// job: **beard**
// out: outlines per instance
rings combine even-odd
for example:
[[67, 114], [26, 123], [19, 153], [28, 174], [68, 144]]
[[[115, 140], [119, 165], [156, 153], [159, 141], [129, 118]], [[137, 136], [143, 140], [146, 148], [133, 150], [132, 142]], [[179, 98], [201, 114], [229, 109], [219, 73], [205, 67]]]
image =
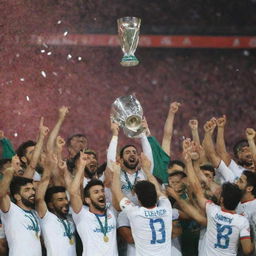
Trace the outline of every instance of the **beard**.
[[106, 203], [103, 208], [102, 206], [101, 208], [101, 206], [97, 204], [98, 203], [92, 200], [91, 201], [92, 205], [98, 210], [104, 212], [106, 209]]
[[140, 160], [138, 160], [133, 163], [129, 163], [129, 161], [125, 160], [123, 160], [123, 163], [125, 167], [132, 170], [136, 169], [137, 165], [138, 167], [139, 161]]
[[86, 168], [85, 166], [84, 171], [88, 177], [88, 178], [92, 179], [96, 172], [96, 169], [95, 171], [91, 171], [87, 166]]
[[63, 210], [59, 208], [54, 208], [54, 213], [55, 211], [56, 215], [64, 219], [66, 219], [67, 216], [69, 211], [69, 205], [65, 206], [67, 207], [67, 211], [65, 212], [61, 211]]
[[35, 203], [34, 199], [32, 203], [29, 199], [30, 198], [32, 197], [30, 197], [27, 199], [23, 197], [21, 197], [21, 200], [23, 204], [27, 207], [34, 209], [35, 207]]

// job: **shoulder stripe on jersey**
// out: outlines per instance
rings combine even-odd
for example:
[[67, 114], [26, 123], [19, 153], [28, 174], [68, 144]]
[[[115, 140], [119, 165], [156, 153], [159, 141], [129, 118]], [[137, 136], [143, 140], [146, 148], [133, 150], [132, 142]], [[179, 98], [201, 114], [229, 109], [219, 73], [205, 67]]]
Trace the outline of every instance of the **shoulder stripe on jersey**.
[[240, 237], [240, 240], [249, 239], [251, 239], [251, 237]]

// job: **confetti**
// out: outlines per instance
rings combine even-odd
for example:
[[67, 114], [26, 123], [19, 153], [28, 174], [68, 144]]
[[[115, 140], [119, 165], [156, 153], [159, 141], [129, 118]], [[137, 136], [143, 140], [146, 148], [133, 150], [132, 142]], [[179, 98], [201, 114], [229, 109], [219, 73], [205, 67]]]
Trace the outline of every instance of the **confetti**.
[[23, 81], [21, 82], [25, 81], [25, 78], [20, 78], [20, 81]]
[[67, 55], [67, 60], [71, 59], [72, 57], [72, 55], [70, 54]]
[[78, 61], [81, 61], [82, 59], [83, 58], [79, 56], [78, 59]]
[[41, 53], [45, 53], [45, 50], [43, 49], [42, 48]]
[[30, 101], [30, 100], [29, 96], [26, 96], [26, 100], [29, 101]]
[[52, 53], [53, 52], [48, 52], [47, 54], [49, 57]]
[[250, 54], [251, 53], [247, 50], [244, 50], [243, 52], [244, 56], [249, 56]]
[[45, 43], [43, 43], [43, 46], [46, 48], [48, 48], [48, 45]]
[[41, 74], [45, 79], [46, 75], [45, 71], [41, 71]]
[[55, 76], [57, 76], [59, 75], [55, 72], [53, 72], [51, 73]]
[[68, 32], [69, 31], [65, 31], [63, 35], [66, 36], [67, 36]]
[[57, 24], [61, 24], [63, 22], [60, 20], [58, 20]]
[[17, 137], [18, 135], [18, 133], [16, 131], [14, 134], [14, 137]]
[[19, 58], [20, 56], [19, 52], [18, 54], [17, 52], [16, 57]]

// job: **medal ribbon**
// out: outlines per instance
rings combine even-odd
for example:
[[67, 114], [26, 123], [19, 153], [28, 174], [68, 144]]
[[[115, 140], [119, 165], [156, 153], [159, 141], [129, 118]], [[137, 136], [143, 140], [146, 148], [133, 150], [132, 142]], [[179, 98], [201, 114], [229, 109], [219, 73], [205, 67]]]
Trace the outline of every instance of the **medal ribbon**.
[[107, 218], [107, 212], [105, 212], [105, 227], [103, 227], [103, 225], [98, 215], [96, 213], [95, 215], [100, 226], [101, 230], [101, 231], [104, 235], [104, 238], [106, 236], [108, 228], [108, 224], [107, 221], [108, 223]]
[[71, 231], [71, 225], [69, 221], [67, 220], [66, 219], [67, 223], [67, 225], [65, 221], [66, 220], [64, 220], [60, 218], [59, 219], [63, 226], [64, 226], [65, 232], [67, 235], [69, 239], [70, 240], [71, 240], [73, 235]]
[[39, 224], [36, 217], [32, 211], [24, 210], [24, 209], [22, 210], [30, 215], [24, 215], [29, 218], [33, 226], [33, 228], [36, 234], [37, 237], [40, 230], [39, 228]]
[[138, 174], [138, 170], [136, 173], [134, 182], [133, 186], [131, 183], [126, 172], [124, 171], [123, 170], [125, 178], [125, 179], [127, 183], [130, 190], [132, 191], [134, 187], [135, 183], [136, 185]]

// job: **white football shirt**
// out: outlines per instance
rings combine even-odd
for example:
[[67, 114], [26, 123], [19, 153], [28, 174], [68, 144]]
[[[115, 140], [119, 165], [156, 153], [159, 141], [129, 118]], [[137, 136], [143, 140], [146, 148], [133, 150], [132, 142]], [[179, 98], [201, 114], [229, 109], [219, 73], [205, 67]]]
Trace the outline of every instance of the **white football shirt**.
[[48, 211], [47, 211], [44, 217], [40, 220], [42, 231], [42, 233], [44, 240], [47, 252], [47, 256], [76, 256], [75, 235], [75, 227], [73, 222], [71, 218], [63, 219], [58, 218], [56, 215]]
[[5, 213], [3, 211], [1, 216], [2, 222], [5, 228], [5, 232], [8, 243], [9, 249], [9, 256], [41, 256], [42, 254], [41, 250], [40, 235], [41, 230], [39, 223], [39, 218], [34, 210], [28, 211], [23, 210], [15, 204], [11, 202], [9, 211]]
[[[116, 233], [116, 219], [114, 215], [111, 210], [107, 209], [107, 232], [108, 242], [103, 241], [104, 235], [102, 232], [101, 227], [97, 219], [96, 215], [90, 212], [88, 207], [82, 207], [81, 211], [77, 214], [71, 209], [73, 219], [76, 225], [77, 230], [82, 241], [83, 247], [83, 256], [118, 256], [117, 248]], [[105, 227], [105, 215], [97, 215], [102, 223], [103, 227]]]
[[136, 252], [136, 256], [158, 256], [171, 255], [171, 248], [172, 216], [172, 208], [168, 198], [166, 197], [160, 197], [159, 200], [158, 206], [154, 207], [150, 209], [143, 207], [136, 206], [127, 198], [125, 197], [121, 200], [120, 205], [121, 209], [125, 211], [130, 222], [131, 226], [132, 233], [135, 243]]
[[207, 227], [205, 243], [205, 256], [218, 256], [222, 255], [229, 256], [236, 256], [239, 242], [239, 239], [245, 239], [250, 238], [250, 232], [249, 223], [247, 219], [243, 216], [237, 214], [233, 214], [229, 212], [222, 210], [221, 207], [216, 205], [212, 202], [208, 201], [206, 205], [207, 223]]

